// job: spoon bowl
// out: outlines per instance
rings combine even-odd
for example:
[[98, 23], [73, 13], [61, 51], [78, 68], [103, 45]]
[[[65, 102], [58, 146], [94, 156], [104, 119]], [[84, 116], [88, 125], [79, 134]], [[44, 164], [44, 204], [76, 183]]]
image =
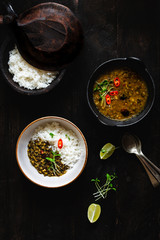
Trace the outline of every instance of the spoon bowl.
[[122, 145], [125, 151], [129, 153], [139, 154], [138, 153], [140, 152], [141, 144], [139, 146], [139, 142], [138, 142], [136, 137], [132, 135], [128, 134], [125, 134], [122, 138]]

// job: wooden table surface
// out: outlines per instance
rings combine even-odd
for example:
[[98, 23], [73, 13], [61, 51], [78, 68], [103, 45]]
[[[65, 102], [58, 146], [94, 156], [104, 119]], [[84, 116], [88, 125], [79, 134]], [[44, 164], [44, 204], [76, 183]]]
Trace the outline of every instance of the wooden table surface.
[[[70, 7], [77, 16], [82, 24], [84, 35], [84, 45], [79, 55], [67, 68], [65, 76], [56, 88], [44, 95], [31, 97], [22, 95], [12, 90], [6, 83], [1, 72], [0, 101], [0, 158], [1, 162], [0, 173], [0, 240], [60, 240], [64, 239], [71, 240], [114, 240], [133, 240], [137, 239], [154, 240], [160, 239], [160, 192], [159, 188], [153, 188], [142, 166], [136, 157], [125, 153], [121, 146], [121, 139], [124, 133], [129, 131], [139, 136], [142, 142], [143, 152], [160, 168], [160, 56], [160, 20], [159, 16], [160, 4], [158, 0], [137, 0], [133, 1], [121, 0], [59, 0], [58, 2]], [[15, 149], [17, 138], [26, 125], [37, 118], [50, 115], [63, 117], [75, 123], [80, 128], [87, 140], [89, 153], [86, 167], [80, 177], [70, 185], [57, 189], [48, 189], [40, 187], [30, 182], [21, 172], [17, 164], [15, 153]], [[146, 65], [155, 82], [156, 88], [156, 98], [152, 109], [148, 116], [140, 122], [132, 126], [123, 128], [109, 127], [103, 125], [95, 118], [88, 105], [86, 95], [87, 84], [91, 74], [98, 65], [105, 61], [113, 58], [134, 56], [140, 58]], [[87, 218], [87, 210], [89, 205], [95, 201], [92, 194], [96, 189], [90, 179], [97, 177], [102, 179], [107, 172], [111, 173], [116, 172], [117, 176], [117, 191], [109, 193], [107, 199], [98, 201], [103, 211], [97, 223], [91, 224]], [[102, 146], [109, 141], [118, 147], [110, 159], [103, 161], [99, 159], [99, 152]], [[33, 0], [20, 1], [10, 0], [14, 10], [19, 13], [43, 1]], [[6, 26], [0, 26], [0, 44], [11, 34]], [[0, 3], [1, 14], [5, 12], [2, 3]]]

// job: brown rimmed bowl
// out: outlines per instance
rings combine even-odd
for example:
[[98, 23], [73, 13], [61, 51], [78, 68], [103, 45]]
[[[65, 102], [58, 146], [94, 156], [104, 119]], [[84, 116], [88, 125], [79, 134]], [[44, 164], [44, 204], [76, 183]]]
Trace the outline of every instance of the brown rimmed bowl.
[[[140, 59], [134, 57], [130, 57], [128, 58], [120, 58], [112, 59], [103, 63], [94, 71], [89, 80], [87, 88], [87, 97], [88, 103], [93, 113], [102, 124], [109, 126], [114, 126], [123, 127], [132, 125], [142, 120], [150, 111], [153, 105], [155, 97], [155, 85], [152, 77], [148, 71], [145, 65]], [[148, 97], [147, 102], [143, 111], [142, 111], [137, 115], [131, 118], [124, 120], [113, 120], [109, 118], [106, 117], [99, 112], [94, 103], [93, 98], [93, 87], [95, 82], [99, 77], [107, 72], [107, 71], [119, 67], [128, 67], [142, 77], [146, 83], [148, 88]]]
[[6, 39], [2, 44], [0, 48], [0, 65], [1, 71], [7, 83], [12, 89], [21, 94], [26, 95], [39, 95], [47, 93], [56, 87], [58, 84], [62, 79], [64, 75], [66, 70], [65, 69], [57, 71], [59, 72], [56, 77], [50, 84], [48, 87], [40, 89], [36, 89], [30, 90], [26, 88], [19, 86], [19, 84], [13, 81], [13, 76], [9, 71], [8, 61], [9, 59], [9, 52], [15, 48], [15, 42], [14, 37], [10, 39]]
[[[68, 120], [64, 118], [55, 116], [46, 116], [48, 117], [43, 117], [36, 120], [32, 122], [28, 125], [25, 128], [21, 133], [17, 141], [16, 148], [16, 156], [18, 165], [23, 174], [32, 182], [40, 186], [48, 188], [56, 188], [61, 187], [67, 185], [71, 183], [79, 177], [83, 171], [87, 163], [88, 151], [87, 143], [84, 136], [78, 127], [74, 124]], [[81, 155], [80, 158], [76, 164], [70, 169], [68, 169], [66, 173], [61, 176], [57, 177], [56, 176], [52, 177], [45, 176], [42, 174], [38, 173], [38, 172], [35, 167], [31, 164], [27, 153], [28, 145], [29, 142], [34, 132], [35, 128], [48, 123], [52, 123], [53, 122], [57, 122], [66, 129], [68, 130], [72, 130], [76, 135], [79, 140], [80, 145], [82, 149]]]

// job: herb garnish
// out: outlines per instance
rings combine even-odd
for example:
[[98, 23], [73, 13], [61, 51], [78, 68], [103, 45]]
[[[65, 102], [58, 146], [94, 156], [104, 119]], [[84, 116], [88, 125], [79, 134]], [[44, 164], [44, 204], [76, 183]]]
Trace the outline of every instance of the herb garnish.
[[56, 153], [58, 152], [53, 152], [52, 150], [53, 157], [52, 158], [46, 157], [46, 161], [47, 160], [51, 162], [51, 165], [48, 169], [52, 168], [55, 174], [57, 170], [57, 172], [60, 172], [58, 168], [59, 168], [61, 167], [57, 165], [55, 157], [56, 159], [57, 156], [61, 156], [61, 154]]
[[99, 93], [99, 99], [101, 102], [101, 106], [105, 106], [104, 107], [106, 106], [106, 102], [105, 98], [108, 93], [113, 89], [113, 86], [111, 85], [113, 82], [113, 80], [108, 79], [104, 79], [101, 83], [97, 82], [96, 81], [96, 85], [94, 89], [92, 90], [94, 91], [98, 91]]
[[65, 135], [70, 141], [70, 137], [66, 134]]
[[49, 133], [49, 134], [53, 139], [54, 134], [53, 133]]
[[102, 198], [105, 199], [107, 197], [108, 191], [112, 190], [116, 191], [116, 189], [111, 182], [116, 178], [117, 178], [116, 174], [115, 173], [112, 175], [111, 175], [107, 173], [106, 176], [106, 180], [105, 182], [101, 187], [99, 183], [100, 183], [100, 180], [97, 178], [90, 180], [95, 183], [95, 186], [97, 190], [97, 192], [93, 193], [93, 195], [95, 199], [95, 201], [96, 201]]
[[104, 153], [107, 151], [103, 149], [102, 150], [101, 148], [101, 152]]

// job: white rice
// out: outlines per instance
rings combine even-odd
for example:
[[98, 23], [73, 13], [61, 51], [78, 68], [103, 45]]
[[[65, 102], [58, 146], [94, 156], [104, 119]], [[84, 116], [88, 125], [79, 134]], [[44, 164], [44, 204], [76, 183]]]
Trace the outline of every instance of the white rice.
[[[52, 122], [54, 123], [48, 123], [42, 126], [37, 127], [32, 137], [32, 140], [35, 140], [39, 138], [45, 141], [48, 141], [52, 147], [53, 151], [57, 151], [61, 154], [62, 162], [63, 163], [67, 165], [71, 168], [77, 163], [80, 158], [82, 152], [82, 148], [78, 139], [74, 132], [72, 130], [68, 130], [63, 127], [58, 123], [56, 122]], [[63, 147], [61, 148], [62, 149], [58, 148], [58, 140], [61, 139], [62, 139], [63, 143]], [[50, 134], [51, 133], [55, 135], [52, 138]]]
[[53, 72], [49, 72], [42, 70], [36, 68], [27, 63], [22, 57], [19, 52], [16, 46], [15, 49], [11, 50], [9, 53], [9, 59], [8, 63], [9, 67], [9, 71], [13, 76], [13, 81], [19, 84], [20, 87], [23, 87], [31, 90], [36, 89], [40, 89], [48, 87], [52, 81], [57, 77], [55, 76], [59, 73], [57, 71]]

